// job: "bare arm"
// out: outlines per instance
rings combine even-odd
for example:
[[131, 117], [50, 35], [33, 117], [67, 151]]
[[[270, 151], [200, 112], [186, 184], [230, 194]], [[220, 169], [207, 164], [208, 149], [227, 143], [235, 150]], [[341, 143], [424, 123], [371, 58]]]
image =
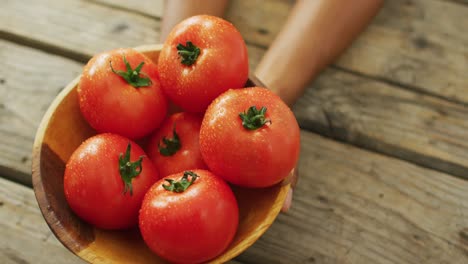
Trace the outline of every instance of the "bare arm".
[[162, 44], [174, 26], [186, 18], [196, 15], [204, 14], [222, 17], [229, 1], [230, 0], [166, 0], [164, 4], [164, 14], [161, 31], [160, 40]]
[[357, 0], [353, 1], [333, 0], [298, 0], [288, 18], [286, 23], [259, 64], [255, 72], [256, 76], [268, 87], [277, 93], [287, 104], [292, 105], [303, 92], [306, 85], [313, 78], [325, 67], [333, 61], [356, 37], [366, 26], [376, 14], [382, 5], [383, 0]]

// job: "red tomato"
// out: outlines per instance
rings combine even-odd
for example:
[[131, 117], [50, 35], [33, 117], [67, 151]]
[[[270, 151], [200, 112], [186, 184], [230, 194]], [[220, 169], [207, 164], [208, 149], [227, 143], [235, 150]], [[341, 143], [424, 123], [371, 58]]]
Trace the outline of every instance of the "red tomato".
[[205, 162], [211, 171], [215, 174], [234, 184], [246, 187], [265, 187], [273, 185], [284, 179], [295, 166], [298, 160], [300, 145], [300, 131], [297, 121], [289, 108], [276, 94], [264, 88], [255, 87], [227, 91], [214, 100], [205, 113], [200, 132], [200, 149]]
[[150, 133], [160, 125], [167, 113], [167, 101], [160, 87], [158, 77], [157, 66], [148, 58], [142, 54], [132, 49], [119, 49], [99, 54], [92, 58], [84, 68], [78, 88], [78, 93], [81, 112], [90, 125], [99, 132], [107, 132], [116, 133], [134, 139], [140, 138]]
[[203, 112], [213, 99], [229, 88], [240, 88], [244, 86], [248, 77], [248, 57], [245, 43], [241, 35], [232, 24], [220, 18], [206, 15], [201, 15], [186, 19], [174, 27], [167, 39], [160, 54], [158, 64], [161, 82], [164, 91], [173, 102], [189, 112]]
[[145, 241], [151, 250], [160, 256], [172, 262], [181, 263], [197, 263], [204, 262], [219, 255], [228, 247], [236, 232], [238, 224], [238, 206], [234, 195], [229, 186], [220, 178], [205, 170], [195, 170], [177, 173], [160, 180], [152, 186], [145, 196], [140, 212], [139, 221], [140, 230]]
[[186, 113], [177, 113], [172, 115], [163, 123], [161, 127], [151, 138], [147, 150], [149, 156], [157, 168], [161, 177], [163, 177], [186, 170], [197, 169], [205, 169], [207, 168], [202, 158], [199, 148], [199, 133], [202, 120], [202, 117], [194, 114]]
[[151, 161], [145, 157], [145, 153], [137, 144], [122, 136], [107, 133], [94, 136], [88, 139], [79, 146], [71, 156], [66, 165], [64, 180], [64, 186], [65, 196], [72, 210], [82, 219], [100, 228], [107, 229], [121, 229], [135, 226], [138, 222], [138, 213], [144, 196], [147, 190], [159, 179], [157, 171]]

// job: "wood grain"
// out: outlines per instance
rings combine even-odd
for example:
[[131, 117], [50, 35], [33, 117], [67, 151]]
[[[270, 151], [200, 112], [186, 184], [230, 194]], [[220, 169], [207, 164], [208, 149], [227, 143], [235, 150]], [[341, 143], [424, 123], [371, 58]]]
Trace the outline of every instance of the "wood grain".
[[54, 236], [44, 221], [36, 202], [32, 189], [17, 184], [0, 177], [0, 258], [2, 263], [7, 264], [34, 263], [42, 264], [51, 263], [85, 263], [67, 250]]
[[159, 22], [147, 17], [90, 2], [71, 0], [64, 1], [60, 0], [49, 0], [46, 5], [42, 0], [20, 1], [3, 0], [0, 12], [0, 36], [16, 39], [21, 37], [34, 40], [29, 42], [35, 46], [39, 45], [52, 52], [68, 53], [80, 54], [85, 58], [102, 51], [119, 47], [132, 47], [140, 45], [156, 43], [159, 36]]
[[142, 14], [156, 19], [160, 19], [164, 12], [164, 0], [153, 0], [155, 1], [147, 0], [139, 1], [137, 5], [131, 1], [123, 0], [84, 0], [86, 1], [100, 4], [115, 8], [117, 8], [131, 12]]
[[296, 187], [292, 209], [286, 214], [281, 214], [273, 225], [257, 243], [238, 258], [240, 261], [262, 263], [413, 263], [468, 263], [468, 242], [466, 232], [468, 224], [468, 182], [440, 173], [413, 165], [402, 161], [366, 151], [323, 138], [312, 133], [302, 131], [301, 158], [299, 169], [301, 177]]
[[468, 5], [468, 0], [443, 0], [445, 1], [449, 1], [460, 4]]
[[466, 161], [468, 157], [468, 108], [448, 101], [400, 89], [396, 87], [337, 70], [329, 69], [321, 75], [295, 106], [295, 113], [302, 127], [318, 132], [322, 134], [366, 148], [397, 157], [431, 168], [447, 172], [468, 179], [468, 169]]
[[385, 1], [384, 7], [374, 21], [345, 54], [341, 58], [335, 65], [380, 79], [401, 85], [409, 89], [419, 91], [465, 104], [468, 104], [468, 96], [465, 90], [468, 85], [466, 70], [468, 66], [468, 35], [459, 33], [465, 31], [468, 24], [468, 6], [446, 1], [430, 0], [398, 0], [396, 1]]
[[31, 185], [31, 158], [32, 146], [35, 132], [44, 113], [52, 100], [65, 85], [78, 75], [82, 68], [81, 64], [70, 60], [25, 47], [19, 46], [0, 39], [0, 68], [5, 70], [0, 70], [0, 143], [1, 147], [0, 156], [0, 171], [4, 176], [24, 184]]

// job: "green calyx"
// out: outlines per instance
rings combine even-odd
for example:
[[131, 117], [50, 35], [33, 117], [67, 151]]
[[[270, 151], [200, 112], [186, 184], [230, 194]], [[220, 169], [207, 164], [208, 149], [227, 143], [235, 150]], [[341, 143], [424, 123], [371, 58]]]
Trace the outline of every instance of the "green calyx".
[[150, 78], [140, 76], [145, 74], [140, 73], [141, 70], [144, 64], [143, 60], [135, 69], [130, 68], [132, 67], [123, 55], [123, 60], [126, 66], [126, 71], [116, 71], [112, 66], [112, 62], [110, 62], [109, 61], [112, 72], [120, 76], [124, 79], [131, 85], [136, 88], [142, 87], [149, 86], [151, 85], [151, 81]]
[[271, 120], [266, 118], [265, 116], [267, 109], [266, 107], [262, 107], [258, 110], [255, 105], [250, 107], [250, 108], [243, 113], [239, 113], [239, 117], [241, 118], [243, 127], [249, 130], [255, 130], [265, 125], [266, 124], [271, 124]]
[[175, 154], [181, 147], [181, 144], [180, 139], [176, 131], [175, 125], [174, 124], [173, 133], [173, 137], [171, 138], [162, 137], [162, 144], [158, 142], [158, 149], [161, 155], [166, 156], [171, 156]]
[[[192, 185], [199, 176], [195, 173], [191, 171], [185, 171], [182, 178], [178, 181], [176, 181], [172, 179], [164, 179], [170, 184], [168, 185], [162, 184], [163, 188], [169, 191], [180, 193], [184, 192], [188, 187]], [[189, 182], [188, 176], [192, 176]]]
[[196, 46], [190, 41], [187, 41], [185, 47], [183, 44], [179, 43], [176, 48], [177, 48], [179, 56], [181, 57], [181, 63], [185, 65], [189, 66], [195, 63], [200, 53], [200, 49]]
[[126, 150], [125, 154], [121, 153], [120, 152], [119, 159], [119, 169], [121, 177], [125, 185], [124, 188], [123, 194], [125, 194], [128, 190], [130, 193], [130, 195], [133, 195], [132, 183], [132, 179], [138, 176], [142, 171], [142, 162], [143, 156], [140, 156], [138, 160], [134, 162], [131, 162], [130, 159], [131, 144], [129, 143]]

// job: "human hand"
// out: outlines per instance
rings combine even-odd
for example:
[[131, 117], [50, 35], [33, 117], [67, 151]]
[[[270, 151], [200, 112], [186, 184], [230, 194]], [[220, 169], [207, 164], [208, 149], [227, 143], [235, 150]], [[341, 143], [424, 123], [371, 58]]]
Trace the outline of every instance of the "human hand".
[[283, 180], [282, 185], [285, 185], [290, 184], [290, 188], [288, 192], [284, 203], [282, 207], [281, 212], [285, 213], [289, 211], [290, 207], [291, 207], [294, 189], [298, 180], [298, 175], [299, 175], [298, 171], [298, 167], [294, 167], [291, 171], [287, 178]]

